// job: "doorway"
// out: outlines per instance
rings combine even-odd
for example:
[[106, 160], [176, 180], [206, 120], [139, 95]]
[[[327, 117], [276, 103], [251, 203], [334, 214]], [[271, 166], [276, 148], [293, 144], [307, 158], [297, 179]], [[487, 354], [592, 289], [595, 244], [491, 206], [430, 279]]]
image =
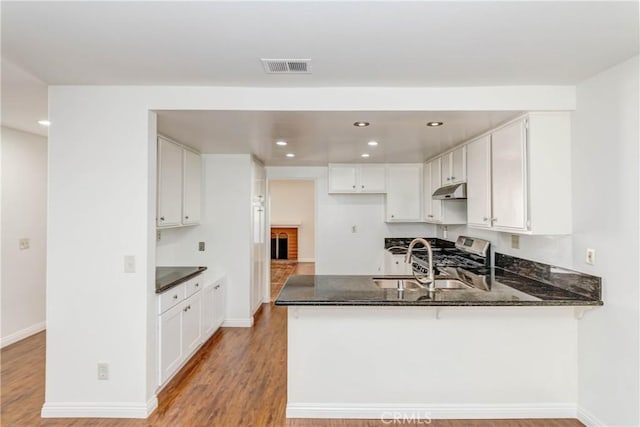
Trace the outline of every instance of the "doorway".
[[314, 274], [315, 270], [315, 182], [311, 180], [274, 180], [269, 182], [271, 255], [270, 266], [270, 289], [271, 301], [275, 300], [282, 287], [290, 275], [299, 274]]

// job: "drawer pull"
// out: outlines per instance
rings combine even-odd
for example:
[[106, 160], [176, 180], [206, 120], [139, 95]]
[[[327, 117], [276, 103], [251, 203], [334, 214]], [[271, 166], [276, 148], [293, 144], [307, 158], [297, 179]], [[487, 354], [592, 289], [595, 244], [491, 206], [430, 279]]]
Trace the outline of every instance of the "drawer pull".
[[178, 295], [177, 294], [173, 296], [174, 301], [175, 300], [178, 299]]
[[183, 310], [183, 312], [187, 312], [188, 308], [186, 306]]
[[196, 288], [199, 287], [199, 283], [196, 283], [195, 286]]
[[221, 285], [219, 284], [215, 286], [214, 289], [219, 289]]

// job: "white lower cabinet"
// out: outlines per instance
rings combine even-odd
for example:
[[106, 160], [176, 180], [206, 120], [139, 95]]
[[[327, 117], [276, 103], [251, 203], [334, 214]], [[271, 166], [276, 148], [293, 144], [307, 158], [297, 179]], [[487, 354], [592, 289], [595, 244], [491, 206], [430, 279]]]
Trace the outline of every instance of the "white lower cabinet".
[[188, 360], [193, 354], [221, 325], [224, 318], [224, 279], [219, 280], [201, 290], [202, 278], [199, 276], [177, 286], [159, 295], [159, 386], [166, 384], [173, 376]]
[[395, 255], [385, 249], [384, 264], [384, 275], [409, 275], [413, 273], [409, 264], [405, 262], [405, 255]]
[[163, 313], [160, 317], [160, 384], [162, 384], [171, 377], [181, 364], [183, 360], [182, 335], [183, 324], [182, 305], [178, 305]]
[[224, 320], [225, 312], [225, 294], [224, 279], [220, 279], [211, 285], [206, 287], [203, 291], [202, 312], [202, 316], [203, 340], [205, 341], [214, 334], [217, 329], [221, 326]]

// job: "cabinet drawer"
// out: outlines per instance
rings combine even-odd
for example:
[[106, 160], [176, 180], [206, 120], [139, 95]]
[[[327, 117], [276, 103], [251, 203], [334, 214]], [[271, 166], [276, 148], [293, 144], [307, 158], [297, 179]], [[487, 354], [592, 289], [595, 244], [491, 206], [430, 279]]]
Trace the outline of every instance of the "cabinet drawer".
[[191, 279], [185, 283], [186, 287], [186, 293], [185, 298], [187, 298], [203, 288], [203, 282], [202, 277], [201, 275]]
[[184, 300], [185, 297], [186, 283], [184, 283], [174, 287], [160, 295], [160, 308], [159, 312], [162, 313]]

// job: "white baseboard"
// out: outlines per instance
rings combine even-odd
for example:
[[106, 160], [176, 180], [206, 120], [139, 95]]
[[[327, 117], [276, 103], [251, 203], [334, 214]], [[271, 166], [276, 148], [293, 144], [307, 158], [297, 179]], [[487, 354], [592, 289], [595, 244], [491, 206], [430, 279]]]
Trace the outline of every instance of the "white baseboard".
[[249, 317], [251, 318], [237, 318], [225, 319], [222, 325], [222, 327], [252, 327], [254, 322], [253, 317]]
[[142, 418], [146, 418], [157, 408], [158, 404], [157, 397], [153, 396], [146, 404], [140, 404], [124, 402], [53, 402], [45, 403], [42, 408], [41, 413], [41, 418]]
[[600, 427], [607, 425], [601, 421], [590, 412], [584, 408], [578, 405], [577, 412], [577, 419], [588, 427]]
[[321, 404], [287, 403], [286, 418], [327, 418], [396, 420], [457, 419], [505, 419], [528, 418], [577, 418], [577, 406], [572, 403], [510, 404], [456, 404], [428, 405], [412, 404], [408, 405], [396, 404], [376, 404], [356, 403], [352, 404], [334, 403]]
[[0, 349], [5, 347], [42, 331], [46, 329], [46, 322], [43, 321], [13, 333], [7, 336], [0, 339]]

